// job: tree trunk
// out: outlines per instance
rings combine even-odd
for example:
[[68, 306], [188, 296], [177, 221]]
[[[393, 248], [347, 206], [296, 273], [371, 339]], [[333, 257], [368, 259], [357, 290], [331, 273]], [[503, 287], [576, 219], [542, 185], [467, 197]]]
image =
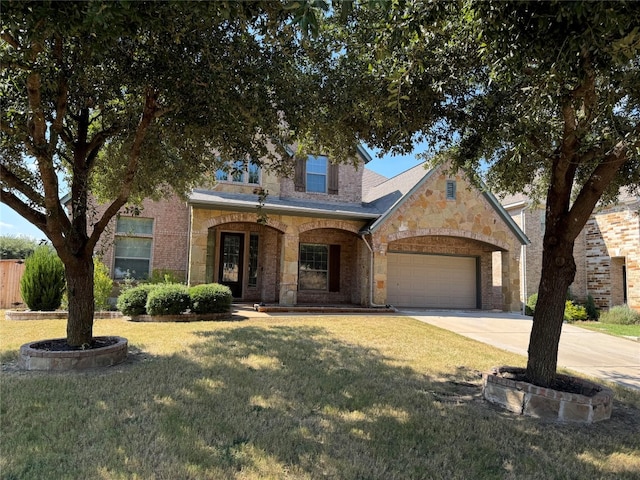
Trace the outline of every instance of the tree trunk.
[[74, 258], [72, 262], [65, 262], [65, 272], [67, 284], [68, 306], [67, 341], [69, 345], [78, 347], [91, 344], [94, 312], [94, 268], [92, 254]]
[[543, 263], [537, 301], [533, 318], [533, 325], [530, 337], [526, 375], [529, 382], [540, 386], [549, 387], [554, 381], [556, 376], [558, 348], [563, 322], [567, 291], [574, 279], [576, 269], [573, 253], [574, 242], [568, 240], [561, 235], [555, 235], [551, 232], [546, 232], [544, 239]]

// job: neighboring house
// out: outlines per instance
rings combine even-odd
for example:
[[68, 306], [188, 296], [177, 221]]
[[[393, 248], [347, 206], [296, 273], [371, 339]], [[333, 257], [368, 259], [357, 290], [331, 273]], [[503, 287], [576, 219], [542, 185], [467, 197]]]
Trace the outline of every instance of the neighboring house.
[[[575, 279], [570, 288], [572, 296], [583, 302], [590, 293], [599, 308], [604, 309], [625, 303], [636, 310], [640, 310], [640, 198], [623, 194], [616, 205], [596, 209], [575, 242], [574, 255], [577, 270]], [[505, 198], [502, 202], [506, 210], [531, 241], [530, 245], [523, 247], [521, 271], [522, 300], [537, 292], [540, 280], [542, 261], [542, 240], [544, 231], [545, 215], [544, 205], [533, 205], [524, 194]]]
[[[359, 148], [356, 163], [333, 165], [328, 157], [314, 154], [297, 161], [294, 178], [278, 178], [250, 163], [236, 163], [230, 172], [217, 172], [217, 184], [211, 189], [195, 189], [184, 202], [176, 198], [162, 202], [145, 201], [140, 216], [120, 215], [103, 239], [103, 259], [118, 280], [127, 274], [145, 278], [154, 270], [169, 270], [192, 285], [215, 281], [229, 286], [238, 301], [287, 305], [321, 304], [392, 305], [406, 307], [520, 310], [520, 255], [527, 238], [492, 194], [472, 188], [463, 174], [449, 175], [444, 167], [426, 171], [421, 165], [388, 180], [365, 167], [371, 158]], [[261, 189], [269, 193], [260, 211], [267, 215], [267, 224], [258, 223], [258, 194]]]

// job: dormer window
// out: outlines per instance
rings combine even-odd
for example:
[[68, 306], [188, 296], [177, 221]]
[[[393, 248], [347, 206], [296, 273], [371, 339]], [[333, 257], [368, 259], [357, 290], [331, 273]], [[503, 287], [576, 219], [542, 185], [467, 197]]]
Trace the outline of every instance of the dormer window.
[[229, 162], [227, 167], [219, 169], [216, 173], [216, 181], [220, 182], [224, 182], [259, 185], [260, 183], [260, 166], [252, 161], [244, 161], [240, 160], [233, 162]]
[[295, 177], [295, 191], [325, 194], [338, 194], [338, 174], [339, 170], [338, 165], [332, 164], [327, 156], [321, 155], [309, 155], [307, 158], [299, 159], [296, 164]]

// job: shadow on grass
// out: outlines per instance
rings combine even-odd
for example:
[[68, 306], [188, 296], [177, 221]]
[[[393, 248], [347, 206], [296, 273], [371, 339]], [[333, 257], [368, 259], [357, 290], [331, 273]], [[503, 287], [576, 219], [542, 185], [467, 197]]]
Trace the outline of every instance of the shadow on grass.
[[1, 469], [4, 478], [250, 478], [418, 479], [423, 478], [638, 478], [640, 446], [638, 410], [614, 410], [613, 420], [592, 426], [560, 426], [512, 416], [486, 405], [481, 399], [478, 372], [462, 366], [429, 377], [397, 363], [377, 350], [343, 342], [321, 327], [294, 326], [242, 327], [198, 332], [199, 341], [188, 346], [185, 354], [156, 358], [135, 350], [126, 364], [99, 375], [38, 375], [9, 378], [1, 407], [3, 436]]

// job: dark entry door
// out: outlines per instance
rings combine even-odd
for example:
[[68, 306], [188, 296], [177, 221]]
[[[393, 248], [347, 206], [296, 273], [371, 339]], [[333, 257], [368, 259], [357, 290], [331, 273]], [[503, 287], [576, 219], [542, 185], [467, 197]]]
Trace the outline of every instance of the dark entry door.
[[234, 298], [238, 298], [242, 297], [242, 282], [244, 242], [244, 234], [240, 233], [221, 233], [220, 267], [219, 274], [220, 283], [229, 287]]

